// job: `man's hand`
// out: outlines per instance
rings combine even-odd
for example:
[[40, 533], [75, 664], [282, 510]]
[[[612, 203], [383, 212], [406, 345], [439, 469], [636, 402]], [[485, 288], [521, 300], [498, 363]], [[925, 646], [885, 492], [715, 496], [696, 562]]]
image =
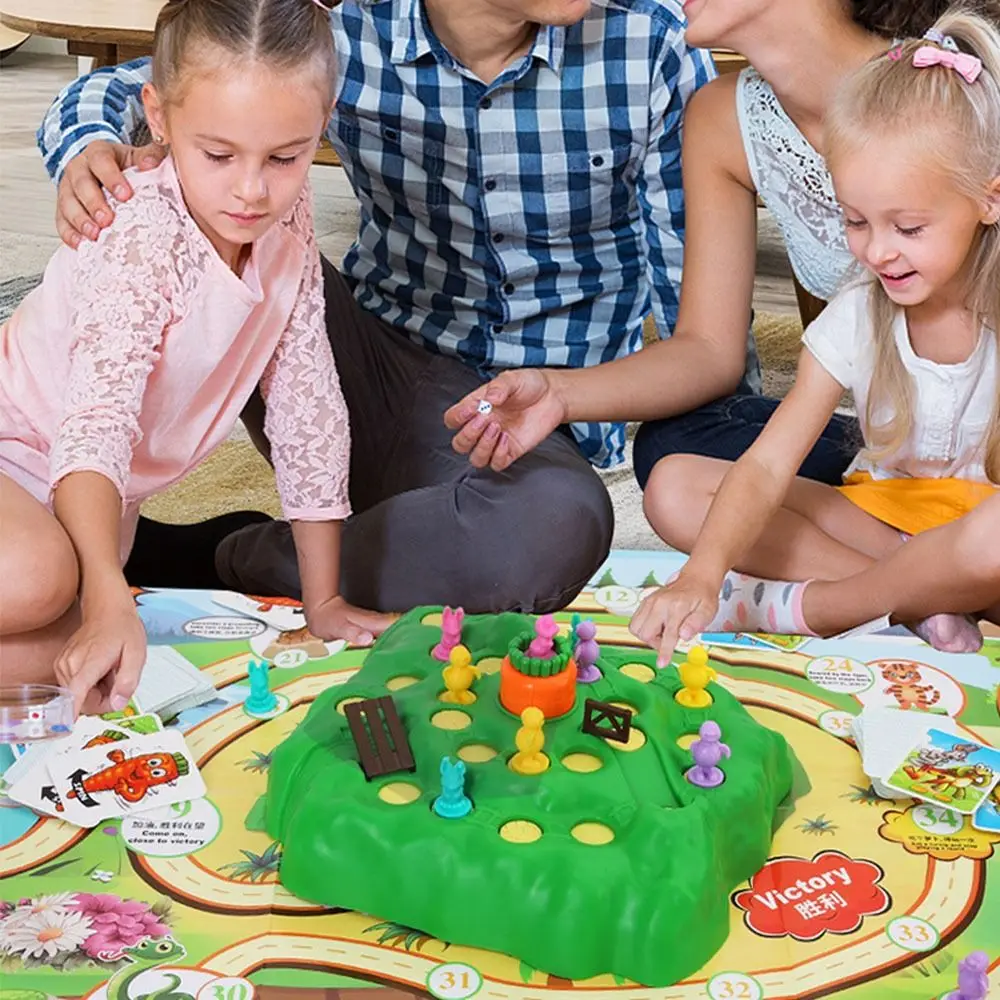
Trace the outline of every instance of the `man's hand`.
[[122, 171], [132, 166], [146, 171], [155, 167], [166, 157], [167, 148], [153, 143], [139, 148], [100, 140], [91, 143], [67, 165], [58, 187], [56, 220], [57, 230], [64, 243], [75, 250], [84, 238], [96, 241], [101, 229], [109, 226], [115, 217], [101, 188], [111, 191], [119, 201], [129, 200], [133, 192]]
[[629, 629], [637, 638], [658, 651], [657, 666], [663, 668], [669, 663], [679, 639], [688, 640], [701, 631], [712, 621], [718, 608], [718, 588], [696, 578], [686, 578], [682, 571], [673, 582], [659, 588], [643, 600], [630, 622]]
[[90, 616], [84, 614], [83, 624], [68, 641], [54, 663], [54, 671], [60, 684], [73, 692], [76, 713], [98, 714], [122, 710], [136, 689], [146, 657], [146, 634], [135, 607], [121, 606]]
[[341, 596], [329, 599], [311, 609], [306, 607], [306, 618], [310, 632], [317, 637], [328, 641], [338, 639], [342, 639], [356, 646], [368, 646], [395, 621], [396, 616], [362, 609], [347, 603]]
[[[485, 387], [475, 390], [444, 413], [446, 427], [458, 431], [453, 439], [453, 449], [462, 454], [469, 454], [471, 464], [478, 468], [489, 467], [498, 472], [504, 470], [520, 457], [533, 449], [567, 419], [567, 407], [557, 387], [553, 373], [542, 369], [516, 369], [503, 373]], [[485, 400], [492, 407], [488, 413], [479, 412], [479, 404]]]

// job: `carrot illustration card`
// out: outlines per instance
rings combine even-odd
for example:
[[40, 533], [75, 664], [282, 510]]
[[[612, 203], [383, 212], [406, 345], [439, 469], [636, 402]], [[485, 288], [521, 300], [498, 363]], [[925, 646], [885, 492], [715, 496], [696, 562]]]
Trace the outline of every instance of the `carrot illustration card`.
[[62, 818], [77, 825], [89, 827], [104, 819], [142, 811], [174, 803], [200, 798], [207, 792], [204, 783], [181, 733], [174, 729], [160, 732], [131, 735], [127, 739], [73, 753], [62, 753], [48, 761], [49, 773], [63, 807], [60, 811]]

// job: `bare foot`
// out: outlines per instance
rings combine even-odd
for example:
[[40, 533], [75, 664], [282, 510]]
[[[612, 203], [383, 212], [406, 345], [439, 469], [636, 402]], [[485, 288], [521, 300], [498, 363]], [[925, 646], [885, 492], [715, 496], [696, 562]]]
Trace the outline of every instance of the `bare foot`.
[[983, 636], [976, 621], [971, 616], [952, 613], [939, 613], [923, 619], [915, 623], [908, 623], [908, 627], [918, 636], [934, 648], [945, 652], [964, 653], [977, 652], [983, 644]]

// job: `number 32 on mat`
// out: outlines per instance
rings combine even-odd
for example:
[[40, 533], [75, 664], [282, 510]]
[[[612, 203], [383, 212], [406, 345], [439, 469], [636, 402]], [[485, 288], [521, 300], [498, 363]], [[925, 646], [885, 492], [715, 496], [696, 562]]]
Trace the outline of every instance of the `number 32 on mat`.
[[759, 984], [749, 976], [737, 973], [722, 973], [713, 977], [707, 984], [707, 991], [711, 1000], [761, 1000], [763, 992]]

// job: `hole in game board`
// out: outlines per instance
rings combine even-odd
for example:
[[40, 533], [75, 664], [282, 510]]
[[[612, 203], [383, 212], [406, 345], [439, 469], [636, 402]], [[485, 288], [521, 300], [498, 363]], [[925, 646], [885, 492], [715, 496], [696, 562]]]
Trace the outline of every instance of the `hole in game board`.
[[561, 760], [562, 766], [571, 771], [578, 773], [591, 773], [596, 771], [603, 767], [603, 761], [598, 757], [592, 754], [583, 752], [575, 752], [565, 755]]
[[619, 672], [633, 679], [642, 683], [648, 683], [653, 680], [656, 675], [655, 671], [646, 664], [638, 663], [629, 663], [622, 666]]
[[491, 760], [498, 755], [498, 751], [494, 748], [486, 744], [478, 743], [471, 743], [465, 745], [458, 749], [457, 756], [464, 761], [470, 763], [483, 763]]
[[345, 715], [345, 707], [353, 703], [358, 703], [365, 700], [364, 698], [357, 696], [345, 698], [336, 704], [336, 710], [340, 715]]
[[523, 844], [533, 843], [542, 837], [543, 832], [540, 826], [529, 820], [519, 819], [509, 821], [503, 824], [498, 831], [501, 837], [510, 843]]
[[636, 726], [632, 725], [630, 730], [628, 742], [622, 743], [615, 740], [605, 739], [606, 744], [616, 750], [624, 752], [629, 752], [637, 750], [643, 747], [646, 743], [646, 737], [644, 732]]
[[613, 841], [615, 836], [614, 831], [605, 824], [594, 821], [587, 821], [575, 825], [571, 830], [571, 835], [578, 841], [587, 845], [598, 846], [604, 845]]
[[439, 728], [446, 730], [455, 731], [461, 730], [467, 728], [472, 722], [472, 718], [465, 712], [455, 709], [447, 709], [433, 713], [431, 720], [432, 724]]
[[406, 805], [416, 801], [421, 796], [421, 788], [409, 782], [392, 782], [382, 786], [378, 792], [378, 797], [389, 805]]
[[386, 688], [390, 691], [397, 691], [413, 685], [419, 682], [422, 678], [411, 675], [399, 675], [386, 681]]

